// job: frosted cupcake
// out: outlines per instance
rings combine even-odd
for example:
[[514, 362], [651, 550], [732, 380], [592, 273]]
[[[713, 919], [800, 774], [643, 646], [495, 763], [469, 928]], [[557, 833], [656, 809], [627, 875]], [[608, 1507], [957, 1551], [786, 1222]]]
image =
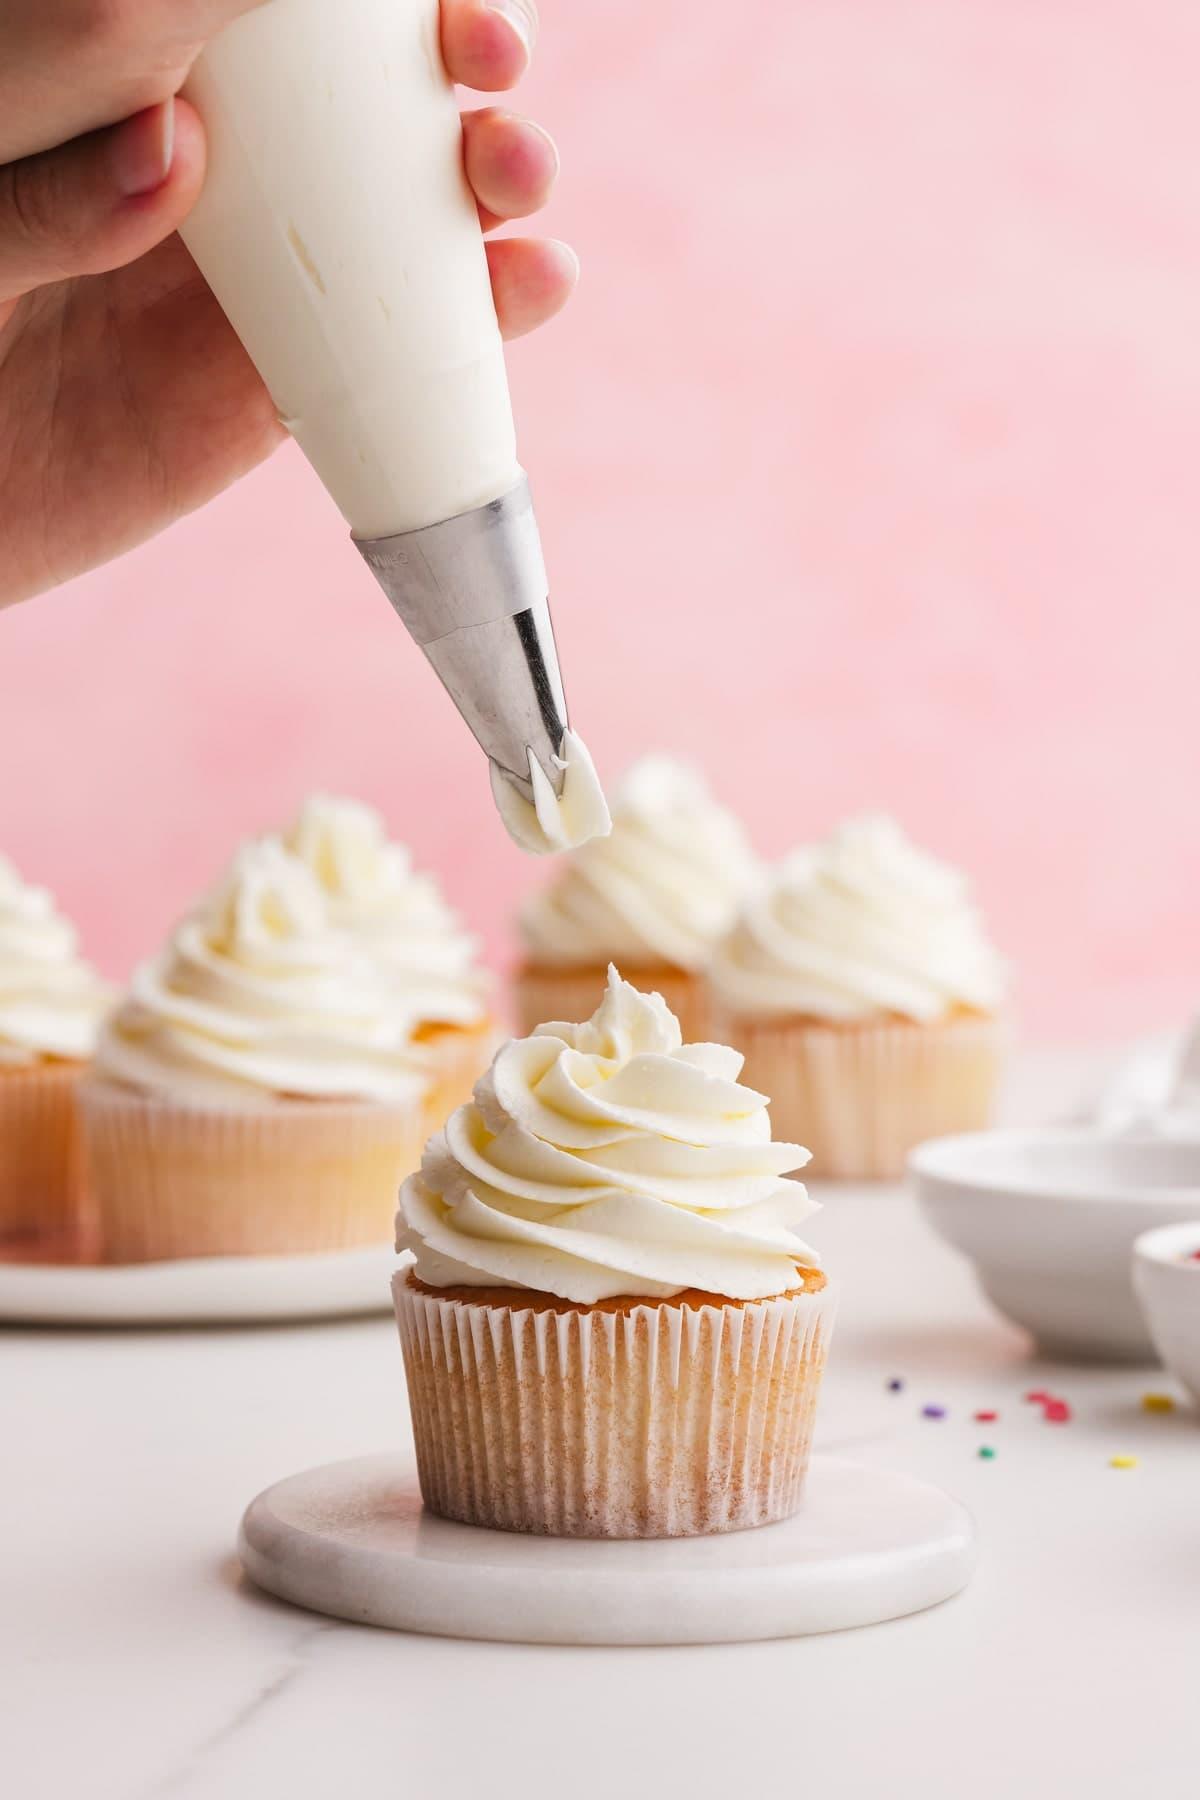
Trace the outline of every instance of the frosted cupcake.
[[74, 1105], [75, 1086], [95, 1044], [99, 1022], [113, 995], [78, 954], [76, 935], [46, 890], [24, 884], [11, 864], [0, 857], [0, 1237], [59, 1239], [72, 1236], [83, 1226], [81, 1161]]
[[501, 1049], [471, 1104], [454, 1113], [402, 1190], [397, 1243], [417, 1260], [393, 1279], [424, 1503], [445, 1517], [477, 1525], [562, 1536], [671, 1537], [732, 1530], [785, 1518], [798, 1506], [832, 1317], [831, 1294], [816, 1257], [794, 1230], [813, 1208], [801, 1184], [783, 1177], [807, 1160], [799, 1145], [771, 1142], [766, 1098], [738, 1084], [741, 1056], [713, 1044], [683, 1045], [679, 1024], [658, 995], [641, 993], [611, 971], [601, 1005], [587, 1025], [549, 1024]]
[[745, 1052], [747, 1079], [772, 1093], [777, 1127], [802, 1138], [813, 1152], [813, 1175], [888, 1178], [901, 1174], [908, 1150], [927, 1137], [984, 1126], [988, 1120], [1001, 1066], [1005, 965], [989, 943], [963, 876], [914, 847], [890, 818], [866, 817], [847, 822], [825, 843], [797, 852], [771, 875], [746, 905], [734, 929], [716, 950], [711, 970], [715, 1029]]
[[498, 1035], [490, 1004], [490, 979], [478, 962], [478, 944], [444, 900], [434, 876], [414, 871], [408, 849], [388, 840], [380, 814], [354, 800], [313, 795], [284, 835], [284, 844], [306, 864], [323, 888], [333, 923], [351, 934], [379, 965], [398, 1007], [407, 1018], [418, 1054], [429, 1075], [426, 1115], [427, 1132], [437, 1129], [453, 1109], [466, 1100], [496, 1046]]
[[685, 1040], [701, 1040], [709, 1034], [704, 972], [715, 943], [729, 927], [757, 869], [738, 821], [715, 801], [698, 771], [670, 757], [654, 755], [635, 763], [614, 796], [612, 835], [588, 843], [565, 863], [556, 881], [524, 903], [519, 920], [526, 957], [515, 982], [518, 1023], [527, 1032], [546, 1017], [580, 1022], [590, 1016], [608, 961], [615, 961], [643, 986], [661, 993], [680, 1021]]
[[165, 952], [136, 971], [128, 996], [103, 1028], [92, 1073], [80, 1086], [89, 1180], [99, 1216], [103, 1253], [111, 1261], [336, 1249], [386, 1240], [399, 1181], [419, 1163], [426, 1081], [414, 1060], [406, 1024], [387, 1003], [375, 966], [330, 920], [322, 891], [307, 868], [274, 841], [244, 846], [218, 889], [177, 928]]

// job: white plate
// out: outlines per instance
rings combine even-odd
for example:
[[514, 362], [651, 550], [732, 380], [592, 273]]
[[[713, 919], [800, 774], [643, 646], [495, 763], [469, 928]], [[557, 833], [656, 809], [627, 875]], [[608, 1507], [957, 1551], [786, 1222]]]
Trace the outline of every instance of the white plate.
[[783, 1523], [718, 1536], [670, 1540], [606, 1541], [527, 1536], [450, 1523], [424, 1511], [410, 1463], [386, 1454], [333, 1464], [285, 1479], [256, 1498], [243, 1519], [238, 1548], [244, 1567], [255, 1584], [296, 1605], [358, 1623], [443, 1636], [563, 1644], [674, 1644], [738, 1641], [812, 1634], [881, 1622], [931, 1607], [960, 1591], [975, 1564], [974, 1529], [966, 1510], [935, 1486], [831, 1458], [814, 1458], [800, 1512]]
[[294, 1321], [390, 1311], [390, 1281], [397, 1264], [394, 1249], [382, 1246], [312, 1255], [211, 1258], [121, 1266], [0, 1261], [0, 1321], [64, 1325], [147, 1326]]

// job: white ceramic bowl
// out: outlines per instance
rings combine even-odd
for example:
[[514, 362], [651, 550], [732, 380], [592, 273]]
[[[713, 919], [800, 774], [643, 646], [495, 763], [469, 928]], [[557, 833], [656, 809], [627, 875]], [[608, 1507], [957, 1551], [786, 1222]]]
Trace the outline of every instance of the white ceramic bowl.
[[1133, 1291], [1130, 1263], [1133, 1241], [1147, 1229], [1200, 1219], [1200, 1141], [1105, 1136], [1090, 1127], [995, 1130], [931, 1141], [914, 1150], [909, 1164], [923, 1210], [938, 1234], [973, 1261], [984, 1293], [1003, 1314], [1032, 1332], [1041, 1351], [1051, 1356], [1127, 1362], [1155, 1360], [1155, 1349]]
[[1144, 1232], [1134, 1243], [1133, 1282], [1151, 1336], [1163, 1363], [1187, 1390], [1195, 1404], [1200, 1407], [1200, 1262], [1185, 1260], [1189, 1252], [1200, 1251], [1200, 1211], [1194, 1220]]

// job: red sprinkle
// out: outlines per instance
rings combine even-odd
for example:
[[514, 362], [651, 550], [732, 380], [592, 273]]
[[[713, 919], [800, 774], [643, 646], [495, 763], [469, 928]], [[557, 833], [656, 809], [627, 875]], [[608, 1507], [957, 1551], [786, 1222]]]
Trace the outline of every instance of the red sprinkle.
[[1044, 1405], [1043, 1415], [1046, 1422], [1056, 1423], [1069, 1422], [1072, 1416], [1070, 1408], [1066, 1402], [1060, 1399], [1052, 1399]]
[[997, 1411], [988, 1409], [976, 1411], [973, 1416], [976, 1422], [986, 1423], [995, 1422], [998, 1417]]
[[1045, 1405], [1051, 1402], [1054, 1398], [1047, 1390], [1031, 1390], [1024, 1395], [1025, 1402]]

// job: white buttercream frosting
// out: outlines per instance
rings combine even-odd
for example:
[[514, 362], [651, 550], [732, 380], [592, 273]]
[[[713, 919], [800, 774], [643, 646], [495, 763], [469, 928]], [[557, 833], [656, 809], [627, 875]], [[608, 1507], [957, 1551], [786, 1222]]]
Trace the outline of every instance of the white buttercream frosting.
[[633, 765], [614, 794], [612, 834], [588, 843], [571, 856], [554, 882], [525, 902], [519, 921], [528, 953], [536, 962], [579, 966], [616, 961], [629, 969], [665, 963], [689, 971], [703, 968], [715, 943], [732, 924], [740, 902], [757, 875], [757, 865], [737, 818], [716, 802], [698, 769], [666, 755], [650, 755]]
[[610, 969], [607, 992], [595, 1016], [585, 1025], [553, 1023], [503, 1047], [469, 1103], [458, 1110], [428, 1146], [420, 1173], [404, 1183], [398, 1220], [398, 1247], [415, 1251], [417, 1277], [437, 1287], [461, 1284], [519, 1286], [588, 1305], [613, 1296], [668, 1297], [693, 1287], [737, 1299], [757, 1299], [795, 1288], [797, 1265], [816, 1266], [818, 1260], [793, 1229], [815, 1208], [801, 1184], [783, 1178], [809, 1159], [798, 1145], [771, 1142], [767, 1099], [738, 1083], [743, 1057], [713, 1044], [682, 1045], [679, 1025], [659, 995], [640, 992]]
[[331, 921], [323, 892], [309, 869], [274, 839], [243, 845], [224, 880], [195, 914], [183, 919], [165, 952], [136, 970], [127, 998], [103, 1029], [95, 1063], [98, 1074], [185, 1104], [261, 1105], [265, 1099], [355, 1098], [389, 1104], [410, 1102], [426, 1085], [404, 1015], [393, 1005], [373, 960]]
[[1003, 1002], [1007, 968], [986, 937], [964, 875], [913, 846], [893, 820], [869, 815], [847, 822], [825, 842], [796, 852], [767, 877], [746, 903], [736, 925], [715, 951], [710, 973], [717, 994], [731, 1010], [747, 1016], [800, 1015], [832, 1020], [853, 1020], [883, 1013], [929, 1023], [960, 1006], [991, 1013]]
[[487, 1011], [489, 979], [477, 963], [478, 945], [445, 900], [433, 875], [414, 870], [409, 849], [388, 839], [382, 818], [374, 809], [358, 801], [317, 794], [310, 796], [284, 834], [283, 843], [309, 867], [323, 889], [333, 924], [353, 935], [378, 962], [399, 1003], [416, 1025], [433, 1022], [469, 1027], [482, 1021]]
[[0, 857], [0, 1066], [27, 1065], [45, 1059], [84, 1060], [92, 1054], [100, 1021], [113, 998], [111, 990], [78, 954], [76, 930], [58, 911], [48, 890], [24, 883], [11, 863]]
[[611, 825], [609, 810], [595, 767], [586, 746], [573, 731], [564, 734], [559, 765], [563, 771], [562, 792], [557, 796], [546, 773], [530, 751], [528, 755], [529, 775], [534, 796], [532, 804], [508, 772], [494, 763], [490, 764], [491, 783], [495, 803], [505, 826], [516, 845], [535, 856], [572, 849], [609, 832]]

